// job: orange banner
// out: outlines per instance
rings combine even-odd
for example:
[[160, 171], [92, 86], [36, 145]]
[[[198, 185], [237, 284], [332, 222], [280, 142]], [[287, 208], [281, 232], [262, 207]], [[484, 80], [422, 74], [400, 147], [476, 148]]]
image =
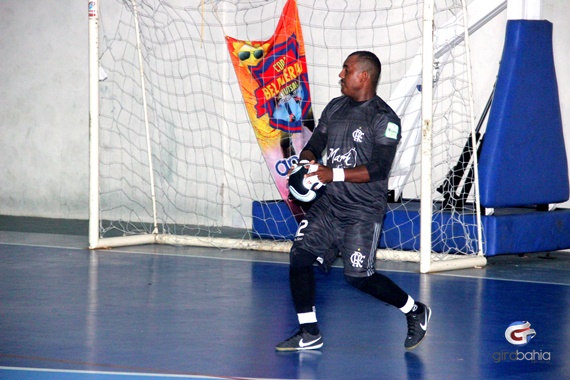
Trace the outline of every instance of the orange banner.
[[310, 136], [314, 126], [303, 37], [295, 0], [288, 0], [286, 4], [273, 37], [265, 41], [243, 41], [226, 36], [227, 44], [240, 86], [248, 114], [254, 129], [257, 140], [282, 198], [288, 203], [294, 215], [299, 219], [303, 214], [302, 209], [288, 198], [289, 194], [286, 184], [286, 176], [292, 164], [297, 161], [297, 156]]

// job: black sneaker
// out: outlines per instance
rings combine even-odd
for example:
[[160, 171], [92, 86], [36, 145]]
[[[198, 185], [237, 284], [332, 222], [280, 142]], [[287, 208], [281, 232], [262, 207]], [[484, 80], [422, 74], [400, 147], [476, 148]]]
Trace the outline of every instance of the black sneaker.
[[405, 343], [405, 349], [412, 350], [418, 346], [426, 336], [429, 320], [431, 316], [431, 309], [424, 304], [417, 301], [412, 311], [406, 314], [408, 327], [408, 331]]
[[289, 351], [310, 350], [320, 349], [323, 345], [323, 340], [321, 334], [312, 335], [307, 332], [304, 332], [300, 329], [295, 335], [288, 339], [278, 344], [275, 348], [278, 351]]

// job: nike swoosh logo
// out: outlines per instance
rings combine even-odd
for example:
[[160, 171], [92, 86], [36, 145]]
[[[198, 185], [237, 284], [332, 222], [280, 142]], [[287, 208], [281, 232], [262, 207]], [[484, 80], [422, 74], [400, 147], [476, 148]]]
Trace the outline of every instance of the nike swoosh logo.
[[302, 338], [300, 342], [299, 341], [299, 346], [302, 348], [309, 346], [317, 342], [322, 338], [320, 337], [312, 341], [305, 343]]
[[428, 320], [429, 322], [429, 317], [430, 311], [426, 311], [425, 316], [425, 322], [424, 324], [420, 323], [420, 328], [421, 326], [422, 330], [426, 331]]

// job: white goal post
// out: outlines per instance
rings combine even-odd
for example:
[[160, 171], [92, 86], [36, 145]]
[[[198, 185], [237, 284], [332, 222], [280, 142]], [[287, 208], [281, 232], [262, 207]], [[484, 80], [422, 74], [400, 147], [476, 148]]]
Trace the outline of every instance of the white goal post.
[[[280, 198], [259, 148], [245, 108], [225, 40], [229, 36], [251, 41], [268, 39], [274, 31], [286, 0], [89, 0], [90, 144], [90, 212], [89, 245], [90, 249], [155, 243], [288, 252], [292, 241], [286, 234], [269, 237], [256, 231], [255, 223], [273, 226], [291, 225], [291, 215], [281, 208], [268, 217], [255, 216], [252, 205], [270, 203]], [[339, 95], [338, 76], [344, 57], [356, 50], [373, 50], [382, 60], [382, 76], [378, 92], [402, 118], [403, 138], [389, 184], [393, 196], [378, 258], [420, 262], [421, 273], [486, 265], [477, 189], [476, 120], [473, 109], [468, 37], [506, 8], [506, 0], [359, 1], [351, 2], [296, 0], [303, 29], [312, 102], [316, 120], [329, 100]]]

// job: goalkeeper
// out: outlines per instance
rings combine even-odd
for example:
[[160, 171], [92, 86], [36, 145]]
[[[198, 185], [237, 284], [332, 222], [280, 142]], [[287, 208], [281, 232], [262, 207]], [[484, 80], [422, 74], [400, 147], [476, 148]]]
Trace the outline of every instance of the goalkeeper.
[[431, 311], [426, 305], [416, 301], [389, 278], [375, 271], [375, 257], [387, 204], [388, 177], [401, 135], [399, 117], [376, 93], [381, 69], [380, 61], [375, 54], [365, 51], [357, 51], [348, 56], [339, 75], [342, 96], [334, 99], [325, 107], [315, 131], [300, 155], [300, 164], [316, 164], [326, 152], [326, 166], [318, 163], [318, 169], [307, 176], [316, 175], [320, 182], [327, 184], [325, 193], [314, 202], [303, 221], [299, 225], [290, 254], [290, 288], [300, 327], [296, 334], [276, 346], [277, 351], [290, 351], [318, 349], [324, 345], [318, 326], [315, 305], [316, 287], [313, 266], [315, 262], [327, 272], [340, 252], [344, 265], [344, 275], [349, 284], [381, 301], [397, 307], [407, 317], [408, 331], [404, 345], [408, 350], [418, 346], [425, 336]]

